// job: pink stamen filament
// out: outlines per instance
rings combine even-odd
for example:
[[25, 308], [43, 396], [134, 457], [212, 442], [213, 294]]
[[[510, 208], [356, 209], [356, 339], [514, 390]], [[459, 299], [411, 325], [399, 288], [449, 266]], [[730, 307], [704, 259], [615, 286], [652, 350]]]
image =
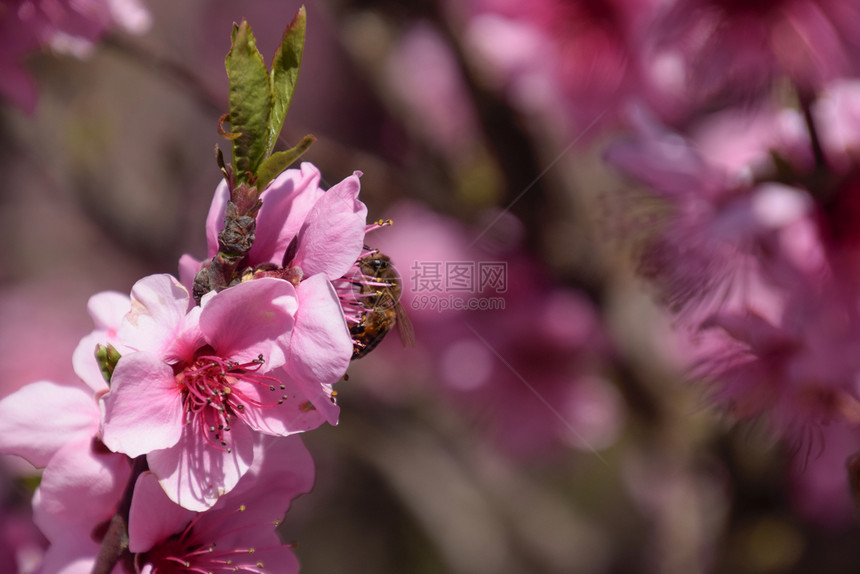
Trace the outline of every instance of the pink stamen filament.
[[266, 388], [270, 391], [285, 390], [285, 386], [276, 378], [256, 373], [264, 363], [262, 355], [255, 360], [240, 364], [214, 355], [199, 355], [194, 362], [177, 375], [177, 381], [183, 385], [184, 394], [185, 424], [195, 424], [211, 446], [230, 452], [225, 433], [229, 432], [232, 418], [244, 419], [247, 405], [256, 408], [267, 408], [282, 404], [287, 395], [282, 395], [276, 402], [267, 403], [245, 393], [234, 385], [239, 381], [248, 382]]
[[[241, 558], [245, 556], [251, 557], [259, 551], [264, 551], [290, 545], [284, 544], [270, 545], [259, 547], [238, 547], [220, 550], [215, 542], [204, 544], [194, 541], [207, 538], [214, 534], [220, 538], [249, 529], [260, 528], [261, 524], [248, 524], [227, 530], [221, 529], [221, 525], [239, 513], [246, 511], [243, 505], [233, 512], [220, 516], [218, 520], [206, 525], [205, 531], [194, 530], [205, 513], [198, 514], [187, 526], [179, 537], [155, 549], [149, 556], [152, 561], [154, 573], [171, 573], [176, 571], [173, 565], [179, 566], [182, 571], [207, 574], [219, 571], [264, 573], [265, 565], [258, 561], [241, 562]], [[270, 526], [277, 526], [277, 521]], [[236, 560], [237, 555], [240, 560]]]
[[[366, 225], [365, 234], [371, 231], [392, 225], [393, 225], [393, 220], [390, 219], [384, 220], [381, 219], [371, 224]], [[375, 252], [375, 250], [366, 250], [365, 249], [366, 253], [362, 253], [362, 255]]]

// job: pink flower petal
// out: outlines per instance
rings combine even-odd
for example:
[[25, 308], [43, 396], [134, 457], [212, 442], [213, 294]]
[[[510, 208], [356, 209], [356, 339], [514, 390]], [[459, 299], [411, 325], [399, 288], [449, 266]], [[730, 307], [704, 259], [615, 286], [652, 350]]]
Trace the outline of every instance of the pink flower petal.
[[44, 574], [90, 574], [93, 570], [100, 545], [94, 542], [87, 533], [75, 533], [74, 538], [70, 536], [59, 544], [52, 544], [47, 548], [37, 571]]
[[[231, 495], [231, 499], [241, 499], [256, 512], [262, 513], [269, 519], [278, 519], [289, 506], [292, 499], [311, 490], [315, 480], [315, 468], [312, 457], [298, 435], [284, 438], [260, 437], [255, 453], [254, 464], [248, 474], [248, 478], [242, 481]], [[261, 503], [254, 508], [256, 502]]]
[[127, 348], [116, 340], [109, 337], [107, 331], [97, 330], [83, 337], [73, 352], [72, 361], [75, 374], [95, 393], [104, 393], [109, 389], [108, 384], [103, 375], [98, 361], [95, 356], [95, 352], [98, 345], [112, 344], [121, 354], [129, 352]]
[[166, 274], [147, 276], [138, 281], [131, 290], [131, 310], [125, 318], [119, 332], [120, 340], [131, 348], [141, 351], [147, 351], [161, 355], [166, 347], [171, 344], [182, 327], [186, 312], [189, 306], [190, 293], [173, 277]]
[[162, 351], [162, 359], [169, 364], [173, 364], [184, 361], [188, 362], [193, 360], [195, 353], [200, 347], [204, 346], [207, 342], [199, 326], [199, 322], [202, 309], [198, 306], [194, 306], [190, 308], [183, 321], [182, 328]]
[[[315, 470], [310, 455], [299, 437], [277, 438], [258, 435], [254, 450], [254, 463], [233, 491], [221, 498], [213, 508], [200, 516], [195, 528], [195, 535], [202, 540], [215, 539], [220, 549], [254, 547], [258, 549], [267, 548], [278, 551], [274, 556], [261, 560], [269, 566], [295, 563], [282, 551], [287, 549], [281, 545], [272, 526], [280, 520], [294, 498], [309, 491], [313, 487]], [[288, 559], [286, 563], [273, 559], [278, 556]], [[240, 514], [235, 511], [240, 504], [244, 509]], [[229, 529], [224, 528], [225, 521], [231, 525]]]
[[218, 235], [224, 227], [224, 223], [226, 206], [230, 199], [230, 195], [227, 183], [222, 179], [218, 185], [214, 194], [207, 217], [206, 224], [206, 234], [208, 249], [208, 258], [215, 256], [218, 251]]
[[68, 536], [70, 531], [88, 532], [113, 517], [130, 475], [130, 460], [125, 456], [107, 452], [89, 436], [68, 443], [52, 457], [42, 477], [40, 488], [41, 497], [40, 514], [36, 516], [38, 526], [52, 542]]
[[102, 435], [105, 445], [115, 452], [121, 452], [133, 458], [154, 450], [171, 447], [179, 441], [183, 426], [183, 408], [180, 385], [176, 382], [172, 369], [157, 357], [148, 353], [134, 353], [121, 357], [113, 374], [111, 391], [103, 397], [104, 418], [102, 424]]
[[214, 505], [219, 498], [233, 489], [252, 464], [254, 453], [254, 434], [246, 425], [238, 424], [231, 428], [227, 436], [230, 441], [230, 453], [226, 448], [208, 443], [208, 436], [200, 436], [193, 427], [184, 426], [182, 436], [177, 444], [171, 448], [152, 451], [146, 456], [150, 469], [159, 479], [160, 484], [170, 499], [185, 508], [196, 511], [205, 511]]
[[0, 401], [0, 452], [22, 456], [38, 467], [44, 467], [55, 453], [67, 442], [94, 437], [98, 430], [99, 412], [91, 394], [80, 388], [42, 381], [28, 385]]
[[169, 499], [160, 485], [155, 474], [151, 472], [144, 472], [139, 476], [135, 485], [129, 517], [129, 550], [133, 553], [141, 553], [152, 549], [155, 545], [168, 540], [172, 536], [180, 531], [194, 518], [195, 513], [176, 504]]
[[299, 307], [296, 317], [296, 323], [290, 343], [290, 356], [285, 369], [291, 380], [296, 383], [315, 407], [325, 414], [330, 423], [336, 423], [339, 410], [330, 397], [330, 385], [342, 377], [348, 367], [352, 354], [352, 342], [336, 292], [322, 273], [304, 280], [297, 289]]
[[96, 329], [108, 331], [110, 336], [115, 336], [117, 330], [121, 324], [123, 319], [130, 310], [131, 306], [131, 301], [129, 296], [122, 293], [111, 291], [105, 291], [92, 296], [89, 300], [87, 307], [89, 314], [93, 320]]
[[[255, 402], [270, 405], [262, 408], [246, 408], [243, 419], [246, 424], [258, 432], [274, 436], [286, 436], [294, 433], [307, 431], [318, 427], [327, 419], [315, 408], [310, 408], [303, 390], [290, 383], [285, 385], [287, 390], [276, 389], [273, 393], [268, 390], [248, 382], [240, 381], [234, 387], [234, 392], [239, 392], [248, 397], [246, 404]], [[282, 398], [284, 403], [278, 405], [273, 403]]]
[[299, 170], [294, 169], [286, 170], [270, 183], [261, 195], [263, 205], [258, 215], [255, 242], [249, 254], [249, 260], [254, 264], [270, 262], [281, 266], [287, 246], [298, 233], [309, 212], [324, 193], [319, 187], [320, 174], [317, 168], [309, 163], [303, 162]]
[[96, 346], [112, 344], [121, 354], [129, 350], [118, 340], [118, 330], [125, 316], [131, 309], [130, 298], [126, 295], [115, 292], [102, 292], [91, 297], [88, 303], [88, 311], [94, 322], [95, 330], [81, 340], [73, 353], [72, 361], [75, 372], [95, 393], [105, 392], [108, 388], [95, 355]]
[[59, 450], [51, 460], [43, 475], [40, 488], [36, 492], [33, 499], [34, 521], [51, 543], [43, 558], [40, 572], [75, 573], [85, 574], [91, 571], [100, 546], [91, 536], [92, 532], [107, 521], [115, 512], [130, 475], [130, 466], [128, 457], [107, 452], [91, 437], [72, 441]]
[[272, 278], [262, 278], [238, 284], [218, 293], [205, 302], [200, 317], [200, 328], [209, 343], [220, 356], [240, 362], [252, 361], [262, 354], [266, 363], [265, 371], [282, 366], [286, 359], [285, 353], [290, 332], [294, 322], [293, 317], [298, 305], [295, 289], [290, 282]]
[[761, 316], [754, 312], [749, 311], [741, 315], [730, 312], [721, 312], [713, 314], [702, 323], [701, 329], [721, 328], [731, 337], [745, 344], [751, 349], [758, 351], [790, 348], [800, 344], [784, 330], [774, 326]]
[[83, 337], [73, 352], [72, 361], [75, 373], [89, 388], [95, 392], [100, 392], [108, 389], [107, 383], [101, 372], [98, 362], [95, 357], [95, 352], [97, 345], [106, 343], [103, 332], [96, 331], [87, 336]]
[[323, 272], [331, 281], [344, 276], [359, 256], [363, 247], [366, 226], [367, 208], [358, 198], [360, 187], [359, 179], [360, 171], [355, 173], [327, 191], [314, 206], [299, 232], [298, 249], [293, 265], [301, 267], [306, 277]]
[[188, 254], [184, 254], [180, 257], [179, 264], [179, 278], [180, 282], [186, 289], [189, 293], [193, 293], [193, 282], [195, 277], [201, 266], [201, 261], [200, 261]]

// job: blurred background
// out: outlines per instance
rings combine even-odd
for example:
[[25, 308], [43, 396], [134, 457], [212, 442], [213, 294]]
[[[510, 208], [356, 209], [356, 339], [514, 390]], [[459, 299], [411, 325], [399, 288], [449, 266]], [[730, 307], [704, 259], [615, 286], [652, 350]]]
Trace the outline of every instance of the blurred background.
[[[415, 346], [404, 346], [394, 331], [367, 357], [355, 361], [337, 388], [342, 412], [339, 426], [316, 429], [303, 437], [317, 464], [317, 487], [294, 503], [282, 527], [285, 539], [293, 541], [304, 572], [505, 574], [718, 573], [844, 572], [860, 561], [857, 525], [844, 461], [851, 439], [832, 457], [825, 448], [802, 457], [758, 420], [739, 422], [710, 403], [708, 386], [690, 377], [689, 341], [677, 334], [654, 286], [637, 274], [640, 239], [659, 204], [605, 164], [607, 148], [629, 127], [631, 93], [663, 122], [683, 131], [703, 108], [680, 103], [670, 58], [655, 58], [647, 71], [627, 54], [651, 29], [630, 24], [657, 2], [535, 2], [531, 11], [510, 2], [322, 0], [309, 3], [307, 38], [298, 86], [283, 134], [283, 148], [311, 132], [318, 139], [303, 159], [319, 166], [327, 188], [358, 169], [370, 219], [391, 218], [395, 225], [372, 232], [366, 241], [392, 257], [404, 284], [403, 306], [415, 330]], [[127, 292], [142, 275], [176, 271], [180, 254], [205, 254], [204, 218], [220, 175], [214, 156], [219, 116], [226, 112], [227, 79], [223, 66], [233, 21], [249, 20], [267, 62], [301, 2], [289, 0], [142, 0], [150, 21], [131, 33], [120, 26], [103, 29], [86, 57], [44, 47], [27, 50], [24, 65], [39, 93], [28, 112], [9, 100], [0, 102], [0, 226], [4, 231], [0, 270], [0, 393], [5, 395], [35, 380], [74, 381], [70, 353], [92, 327], [86, 300], [100, 290]], [[14, 550], [33, 540], [25, 521], [32, 484], [23, 465], [5, 458], [3, 535]], [[548, 80], [560, 53], [573, 83]], [[733, 100], [707, 85], [709, 113]], [[4, 11], [22, 3], [3, 0]]]

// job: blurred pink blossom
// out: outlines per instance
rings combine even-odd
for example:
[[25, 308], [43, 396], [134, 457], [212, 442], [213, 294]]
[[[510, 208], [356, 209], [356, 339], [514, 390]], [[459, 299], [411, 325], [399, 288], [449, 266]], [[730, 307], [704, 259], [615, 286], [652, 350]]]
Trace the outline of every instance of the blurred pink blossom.
[[[830, 149], [830, 142], [849, 142], [850, 117], [840, 121], [826, 120], [819, 104], [812, 107], [825, 145], [824, 154], [843, 167], [823, 177], [800, 118], [781, 112], [743, 124], [734, 114], [719, 114], [708, 124], [715, 132], [698, 131], [696, 140], [684, 139], [643, 121], [639, 134], [613, 147], [607, 156], [614, 165], [646, 186], [649, 193], [665, 201], [665, 213], [654, 221], [642, 253], [643, 271], [660, 286], [667, 302], [678, 314], [677, 326], [703, 342], [701, 353], [690, 357], [695, 372], [712, 382], [712, 397], [740, 418], [765, 415], [776, 431], [801, 445], [809, 445], [827, 424], [860, 422], [857, 382], [860, 364], [854, 351], [860, 344], [860, 307], [858, 299], [858, 237], [856, 231], [856, 179], [850, 151]], [[842, 99], [840, 110], [854, 109]]]
[[[35, 525], [29, 508], [7, 507], [0, 514], [0, 569], [5, 572], [14, 572], [20, 574], [30, 574], [36, 572], [38, 568], [47, 545], [47, 541]], [[2, 492], [4, 499], [9, 500], [9, 493], [4, 488]]]
[[36, 103], [37, 92], [34, 82], [24, 67], [22, 61], [28, 53], [44, 46], [79, 57], [84, 57], [91, 51], [93, 42], [108, 29], [117, 26], [133, 33], [143, 33], [149, 28], [151, 21], [149, 13], [138, 0], [5, 0], [0, 6], [0, 37], [2, 41], [0, 52], [0, 74], [4, 79], [0, 86], [0, 93], [27, 112], [33, 112]]
[[[407, 393], [431, 393], [443, 397], [450, 406], [477, 425], [503, 451], [515, 457], [534, 458], [553, 455], [563, 446], [586, 450], [607, 448], [616, 439], [624, 418], [621, 398], [601, 369], [611, 349], [593, 305], [581, 293], [552, 284], [535, 263], [516, 250], [495, 250], [482, 241], [472, 247], [473, 233], [459, 223], [413, 203], [401, 203], [389, 211], [395, 225], [370, 239], [372, 245], [391, 257], [403, 280], [402, 303], [415, 328], [415, 348], [404, 348], [393, 336], [387, 339], [369, 356], [356, 361], [351, 370], [360, 375], [368, 368], [367, 384], [377, 388], [385, 400], [405, 400]], [[476, 286], [472, 291], [446, 289], [445, 267], [448, 263], [504, 264], [506, 286]], [[424, 271], [438, 263], [442, 272], [438, 286], [427, 285]], [[462, 308], [451, 301], [462, 300]]]
[[714, 397], [728, 405], [732, 413], [740, 418], [766, 414], [772, 425], [784, 435], [800, 444], [816, 440], [817, 427], [837, 422], [860, 423], [860, 403], [857, 398], [855, 381], [860, 370], [860, 360], [852, 350], [860, 343], [860, 336], [855, 327], [858, 323], [857, 311], [836, 292], [803, 292], [799, 287], [785, 302], [784, 310], [774, 323], [750, 312], [740, 313], [721, 312], [713, 315], [701, 328], [720, 328], [736, 346], [733, 353], [721, 358], [715, 369]]
[[810, 451], [797, 453], [801, 464], [794, 465], [789, 483], [790, 493], [795, 507], [818, 524], [832, 528], [837, 528], [850, 525], [856, 519], [856, 503], [852, 498], [852, 486], [847, 462], [860, 451], [860, 426], [840, 423], [836, 423], [820, 427], [817, 431], [820, 435], [816, 438], [814, 446]]
[[774, 78], [787, 77], [804, 91], [816, 90], [828, 81], [855, 74], [858, 53], [857, 32], [860, 28], [860, 10], [854, 3], [837, 0], [769, 0], [753, 2], [737, 2], [730, 0], [689, 0], [672, 4], [668, 12], [661, 16], [655, 35], [663, 46], [684, 60], [685, 77], [684, 90], [688, 99], [701, 106], [714, 97], [736, 99], [754, 96], [767, 92]]
[[651, 0], [612, 0], [588, 1], [541, 0], [533, 2], [514, 2], [510, 0], [474, 0], [470, 5], [465, 41], [479, 64], [483, 64], [493, 82], [504, 89], [519, 108], [555, 123], [560, 119], [568, 125], [568, 138], [597, 121], [612, 125], [629, 100], [646, 101], [656, 107], [671, 107], [666, 90], [654, 80], [658, 77], [644, 65], [649, 30], [657, 13], [658, 2]]
[[[688, 311], [705, 302], [755, 304], [760, 313], [775, 313], [771, 281], [759, 257], [761, 246], [774, 239], [780, 229], [812, 214], [812, 203], [804, 191], [777, 184], [756, 185], [754, 180], [762, 165], [771, 165], [768, 153], [771, 137], [746, 137], [736, 132], [722, 134], [738, 145], [731, 149], [732, 156], [718, 154], [723, 150], [714, 143], [703, 149], [694, 142], [661, 128], [645, 117], [638, 120], [638, 132], [614, 143], [607, 153], [607, 161], [623, 173], [646, 186], [649, 193], [665, 202], [655, 209], [640, 257], [640, 272], [657, 282], [666, 303], [674, 311]], [[748, 130], [770, 133], [771, 121], [747, 124]], [[705, 157], [702, 151], [712, 151], [712, 157]], [[787, 256], [780, 252], [775, 257]]]
[[408, 121], [441, 152], [456, 160], [460, 154], [465, 153], [474, 142], [477, 128], [474, 108], [470, 104], [470, 97], [453, 50], [433, 27], [426, 23], [419, 23], [404, 32], [398, 47], [392, 52], [386, 68], [387, 80], [391, 90], [398, 96], [411, 112], [407, 114]]
[[[71, 302], [80, 300], [81, 307], [87, 298], [86, 286], [32, 280], [13, 286], [7, 286], [0, 291], [0, 316], [4, 317], [0, 330], [0, 359], [6, 366], [6, 372], [0, 383], [0, 398], [35, 380], [44, 379], [60, 381], [74, 381], [75, 373], [68, 359], [84, 331], [91, 327], [84, 310], [70, 307]], [[50, 323], [51, 329], [45, 328]]]
[[813, 104], [814, 117], [828, 162], [833, 169], [842, 172], [850, 170], [860, 156], [860, 80], [852, 78], [829, 83], [818, 95], [817, 99]]
[[546, 0], [525, 3], [508, 0], [472, 0], [467, 11], [467, 46], [497, 86], [503, 88], [521, 110], [566, 120], [578, 131], [599, 119], [603, 124], [616, 124], [629, 104], [644, 104], [667, 123], [681, 123], [711, 107], [768, 96], [776, 79], [787, 78], [805, 94], [813, 93], [830, 81], [858, 74], [860, 10], [854, 3], [837, 0], [769, 0], [758, 2], [738, 2], [727, 0], [694, 0], [675, 2], [644, 0], [601, 0], [597, 2]]

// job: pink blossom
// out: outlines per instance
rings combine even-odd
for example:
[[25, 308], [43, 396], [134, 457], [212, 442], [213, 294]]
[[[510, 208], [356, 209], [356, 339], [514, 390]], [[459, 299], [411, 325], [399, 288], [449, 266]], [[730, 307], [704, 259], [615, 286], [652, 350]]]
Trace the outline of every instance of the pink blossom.
[[295, 317], [295, 324], [286, 365], [282, 371], [287, 379], [302, 391], [317, 412], [321, 413], [331, 425], [337, 424], [339, 409], [334, 400], [332, 384], [344, 376], [353, 352], [352, 340], [346, 328], [347, 324], [335, 290], [324, 274], [317, 274], [301, 282], [296, 290], [299, 305]]
[[[648, 193], [664, 203], [653, 206], [643, 220], [629, 223], [639, 228], [644, 246], [640, 255], [640, 272], [657, 283], [666, 302], [673, 311], [688, 311], [704, 302], [736, 301], [747, 304], [755, 292], [759, 312], [769, 312], [772, 306], [770, 292], [778, 264], [764, 265], [758, 256], [763, 245], [777, 240], [779, 230], [812, 214], [812, 203], [805, 191], [779, 184], [756, 185], [755, 179], [760, 171], [771, 166], [768, 146], [774, 138], [757, 136], [774, 125], [770, 121], [746, 123], [752, 133], [747, 137], [744, 132], [722, 133], [736, 143], [730, 155], [719, 153], [723, 150], [712, 141], [707, 158], [698, 143], [662, 129], [646, 118], [639, 118], [639, 132], [613, 144], [607, 154], [608, 161], [625, 174], [644, 185]], [[777, 260], [790, 255], [779, 249], [774, 255]]]
[[[299, 303], [315, 296], [337, 300], [313, 281], [299, 294], [289, 281], [262, 277], [207, 296], [200, 306], [189, 309], [190, 296], [183, 286], [167, 274], [142, 279], [132, 289], [131, 308], [118, 333], [119, 341], [127, 348], [113, 373], [110, 392], [103, 396], [102, 438], [109, 449], [135, 457], [146, 454], [149, 465], [172, 500], [193, 511], [211, 507], [221, 495], [230, 491], [253, 464], [255, 433], [282, 436], [316, 427], [324, 420], [304, 393], [315, 391], [308, 386], [300, 387], [294, 381], [306, 382], [304, 366], [311, 364], [328, 377], [331, 370], [327, 361], [328, 341], [317, 341], [318, 331], [300, 329]], [[292, 344], [307, 354], [299, 360], [288, 355]], [[308, 313], [317, 308], [312, 301], [306, 303]], [[335, 315], [343, 329], [343, 316]], [[325, 397], [323, 390], [317, 387], [316, 394]]]
[[129, 458], [107, 450], [97, 437], [99, 426], [99, 409], [90, 391], [75, 386], [38, 382], [26, 386], [0, 401], [0, 452], [22, 456], [36, 466], [45, 468], [34, 501], [34, 521], [50, 543], [41, 566], [41, 572], [90, 572], [100, 541], [89, 537], [95, 529], [109, 520], [116, 510], [116, 502], [122, 493], [130, 473]]
[[855, 382], [860, 363], [853, 350], [860, 342], [860, 335], [854, 327], [858, 320], [856, 308], [845, 304], [845, 300], [834, 292], [804, 293], [800, 287], [786, 301], [782, 312], [773, 323], [751, 312], [744, 313], [718, 312], [702, 324], [702, 328], [720, 328], [730, 339], [726, 353], [711, 360], [714, 398], [726, 405], [736, 417], [745, 418], [766, 414], [769, 421], [778, 432], [802, 445], [815, 438], [815, 428], [837, 422], [859, 422]]
[[0, 93], [27, 112], [32, 112], [36, 102], [36, 88], [32, 79], [22, 66], [22, 60], [26, 54], [44, 45], [48, 45], [54, 49], [81, 57], [88, 54], [94, 42], [106, 29], [117, 26], [134, 33], [143, 33], [149, 28], [151, 21], [148, 11], [136, 0], [97, 0], [86, 2], [76, 2], [68, 0], [6, 0], [0, 12], [0, 36], [3, 40], [0, 56], [0, 72], [4, 79], [0, 87]]
[[[259, 436], [253, 443], [254, 461], [245, 477], [231, 493], [226, 495], [208, 512], [199, 514], [178, 506], [169, 500], [153, 473], [146, 471], [137, 479], [129, 517], [129, 547], [146, 572], [162, 571], [178, 557], [190, 560], [189, 572], [205, 563], [207, 571], [232, 571], [246, 556], [254, 565], [262, 561], [277, 572], [297, 572], [296, 560], [289, 548], [278, 540], [274, 529], [295, 496], [310, 490], [313, 483], [313, 462], [298, 437], [277, 439]], [[91, 572], [102, 543], [101, 537], [117, 509], [131, 475], [130, 461], [126, 456], [109, 452], [93, 435], [98, 429], [98, 409], [93, 399], [80, 389], [36, 382], [34, 391], [26, 388], [0, 403], [0, 413], [7, 414], [21, 410], [33, 417], [39, 414], [42, 430], [37, 435], [31, 459], [41, 460], [43, 448], [38, 445], [38, 436], [54, 436], [53, 450], [33, 501], [35, 521], [50, 543], [39, 568], [42, 573], [85, 574]], [[36, 391], [57, 395], [57, 403], [89, 420], [88, 424], [71, 424], [60, 416], [64, 411], [31, 399]], [[203, 553], [194, 551], [213, 545], [215, 550]], [[3, 452], [13, 452], [5, 445], [0, 445]], [[33, 434], [26, 427], [20, 434]], [[226, 557], [232, 557], [232, 565], [227, 564]], [[12, 428], [22, 427], [13, 420]], [[118, 565], [114, 572], [124, 571]]]
[[[262, 206], [257, 217], [255, 239], [246, 262], [248, 274], [255, 277], [286, 277], [294, 282], [299, 303], [285, 373], [297, 386], [305, 390], [308, 401], [333, 424], [337, 421], [338, 410], [332, 399], [331, 387], [345, 372], [352, 354], [352, 344], [343, 312], [331, 282], [347, 274], [362, 252], [366, 228], [367, 207], [358, 199], [360, 172], [356, 172], [326, 191], [320, 188], [320, 172], [313, 164], [304, 162], [299, 169], [289, 169], [280, 174], [261, 194]], [[227, 184], [222, 182], [216, 190], [207, 219], [206, 230], [209, 258], [218, 252], [217, 235], [224, 227], [224, 216], [229, 196]], [[180, 278], [189, 290], [200, 263], [188, 254], [180, 259]], [[291, 243], [296, 247], [289, 261], [284, 260]]]
[[34, 521], [49, 541], [50, 545], [43, 559], [41, 572], [85, 573], [91, 571], [101, 543], [100, 534], [117, 511], [117, 503], [124, 492], [131, 473], [131, 466], [128, 457], [107, 451], [95, 438], [84, 441], [71, 442], [64, 446], [50, 462], [43, 473], [42, 480], [33, 501]]
[[804, 90], [815, 90], [829, 80], [856, 73], [857, 46], [855, 38], [860, 26], [860, 11], [853, 3], [836, 0], [770, 0], [762, 2], [734, 2], [722, 0], [692, 0], [677, 3], [662, 17], [655, 33], [666, 48], [673, 50], [683, 59], [686, 72], [686, 91], [691, 100], [700, 103], [715, 96], [746, 97], [762, 94], [776, 77], [787, 77]]
[[850, 116], [837, 131], [817, 103], [813, 109], [825, 147], [825, 159], [813, 159], [809, 134], [797, 129], [798, 119], [770, 124], [790, 129], [759, 132], [768, 122], [718, 124], [725, 114], [714, 119], [709, 126], [721, 128], [718, 137], [700, 131], [696, 142], [645, 125], [639, 135], [612, 148], [608, 159], [646, 186], [649, 193], [666, 202], [664, 214], [654, 220], [642, 254], [643, 271], [660, 285], [671, 309], [679, 313], [676, 325], [702, 344], [691, 360], [695, 374], [704, 376], [711, 386], [712, 397], [739, 418], [765, 416], [774, 429], [797, 444], [808, 445], [829, 424], [858, 423], [856, 379], [860, 366], [854, 351], [860, 343], [860, 307], [856, 299], [858, 283], [858, 238], [855, 223], [857, 182], [851, 153], [830, 148], [836, 141], [849, 148]]
[[832, 244], [816, 212], [783, 227], [760, 243], [761, 252], [756, 262], [762, 275], [771, 287], [764, 302], [761, 292], [749, 291], [743, 302], [724, 302], [699, 324], [706, 337], [724, 335], [723, 346], [712, 348], [702, 364], [712, 385], [713, 396], [741, 418], [766, 414], [769, 421], [780, 433], [802, 446], [815, 441], [822, 428], [832, 424], [860, 422], [856, 381], [860, 363], [854, 350], [860, 343], [860, 307], [857, 303], [857, 271], [843, 255], [844, 246]]
[[275, 530], [294, 497], [311, 490], [314, 479], [313, 461], [297, 436], [283, 439], [260, 440], [255, 447], [255, 462], [234, 490], [222, 497], [214, 507], [202, 513], [196, 513], [176, 505], [165, 495], [153, 473], [145, 472], [139, 476], [135, 485], [129, 519], [129, 550], [137, 555], [136, 562], [144, 573], [169, 572], [182, 573], [209, 572], [214, 573], [247, 570], [287, 574], [298, 572], [298, 563], [289, 546], [280, 541]]
[[646, 48], [647, 33], [655, 15], [657, 3], [650, 0], [602, 0], [598, 2], [550, 0], [530, 2], [513, 2], [509, 0], [474, 0], [471, 4], [467, 30], [467, 44], [478, 63], [489, 69], [491, 78], [507, 92], [519, 109], [542, 116], [556, 127], [559, 118], [578, 132], [598, 120], [612, 124], [629, 99], [659, 102], [657, 86], [652, 80], [640, 56]]

